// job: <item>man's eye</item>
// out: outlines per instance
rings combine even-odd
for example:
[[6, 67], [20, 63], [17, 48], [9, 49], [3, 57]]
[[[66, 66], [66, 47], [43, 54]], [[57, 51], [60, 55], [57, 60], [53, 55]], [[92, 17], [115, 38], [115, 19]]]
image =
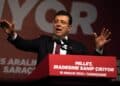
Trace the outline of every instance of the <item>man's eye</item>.
[[67, 24], [67, 22], [63, 21], [60, 22], [63, 24]]

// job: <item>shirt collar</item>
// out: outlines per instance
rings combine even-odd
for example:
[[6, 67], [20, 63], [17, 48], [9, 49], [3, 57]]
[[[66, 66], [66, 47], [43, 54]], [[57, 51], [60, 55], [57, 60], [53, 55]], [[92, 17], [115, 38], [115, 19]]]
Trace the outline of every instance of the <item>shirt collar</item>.
[[64, 39], [67, 40], [68, 40], [68, 36], [65, 36]]

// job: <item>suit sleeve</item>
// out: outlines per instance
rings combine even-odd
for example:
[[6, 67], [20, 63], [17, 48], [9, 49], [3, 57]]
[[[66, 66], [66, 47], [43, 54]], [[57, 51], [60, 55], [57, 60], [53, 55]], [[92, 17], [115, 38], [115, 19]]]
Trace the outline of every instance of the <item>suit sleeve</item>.
[[9, 35], [8, 40], [10, 42], [17, 48], [25, 51], [38, 52], [39, 48], [39, 44], [41, 40], [40, 39], [40, 38], [35, 39], [31, 40], [26, 40], [22, 38], [18, 35], [16, 39], [14, 41]]

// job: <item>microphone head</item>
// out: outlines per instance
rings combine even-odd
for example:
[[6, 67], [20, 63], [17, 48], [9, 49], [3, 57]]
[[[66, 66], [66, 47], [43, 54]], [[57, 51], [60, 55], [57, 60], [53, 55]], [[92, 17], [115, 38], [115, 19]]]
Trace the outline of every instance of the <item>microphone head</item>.
[[58, 44], [62, 45], [60, 39], [55, 39], [54, 41]]
[[68, 40], [64, 39], [62, 39], [62, 40], [64, 44], [64, 45], [68, 45]]

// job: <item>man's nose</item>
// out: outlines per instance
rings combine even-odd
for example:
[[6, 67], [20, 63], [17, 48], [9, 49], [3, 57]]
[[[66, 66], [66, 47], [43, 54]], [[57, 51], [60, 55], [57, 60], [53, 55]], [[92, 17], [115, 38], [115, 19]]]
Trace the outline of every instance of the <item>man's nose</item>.
[[56, 27], [61, 27], [61, 24], [56, 24]]

